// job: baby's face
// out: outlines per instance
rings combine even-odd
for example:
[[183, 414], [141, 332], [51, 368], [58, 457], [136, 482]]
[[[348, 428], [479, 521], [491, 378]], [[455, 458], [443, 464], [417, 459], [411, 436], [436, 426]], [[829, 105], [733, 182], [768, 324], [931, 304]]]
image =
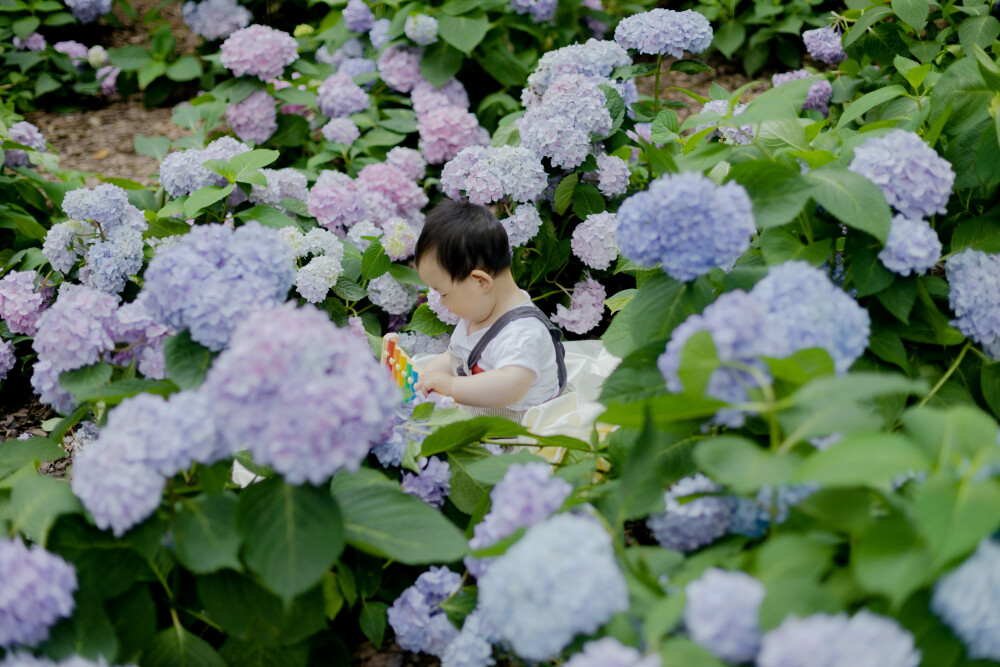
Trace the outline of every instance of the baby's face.
[[493, 307], [489, 294], [491, 283], [478, 278], [476, 272], [460, 281], [453, 281], [451, 277], [440, 265], [432, 253], [425, 253], [417, 265], [417, 271], [424, 283], [441, 294], [443, 304], [458, 317], [473, 322], [478, 322], [488, 317]]

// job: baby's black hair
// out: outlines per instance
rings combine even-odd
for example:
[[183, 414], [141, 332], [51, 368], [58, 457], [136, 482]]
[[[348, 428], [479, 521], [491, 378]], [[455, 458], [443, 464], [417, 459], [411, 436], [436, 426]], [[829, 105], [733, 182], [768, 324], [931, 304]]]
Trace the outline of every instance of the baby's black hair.
[[416, 244], [414, 256], [418, 264], [426, 252], [434, 251], [439, 264], [455, 282], [463, 280], [474, 270], [479, 269], [495, 276], [511, 265], [511, 251], [506, 231], [491, 211], [485, 206], [470, 203], [447, 200], [439, 204], [428, 214]]

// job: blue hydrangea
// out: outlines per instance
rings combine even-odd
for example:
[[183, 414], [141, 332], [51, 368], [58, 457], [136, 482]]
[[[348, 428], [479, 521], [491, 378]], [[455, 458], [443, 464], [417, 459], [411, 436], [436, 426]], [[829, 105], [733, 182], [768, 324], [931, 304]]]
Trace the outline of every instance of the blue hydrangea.
[[618, 25], [615, 32], [615, 41], [624, 48], [636, 50], [640, 53], [655, 55], [662, 54], [682, 58], [685, 50], [695, 55], [708, 48], [714, 38], [711, 26], [706, 18], [693, 10], [677, 11], [659, 8], [625, 18]]
[[325, 313], [309, 305], [299, 308], [290, 303], [277, 308], [261, 310], [239, 319], [228, 348], [216, 359], [202, 387], [217, 423], [228, 425], [222, 435], [232, 450], [248, 448], [256, 461], [274, 468], [291, 484], [321, 484], [341, 469], [357, 470], [373, 443], [389, 428], [400, 392], [370, 353], [367, 343], [346, 330], [336, 327]]
[[764, 585], [758, 580], [743, 572], [710, 568], [704, 572], [700, 578], [687, 584], [685, 588], [686, 602], [684, 613], [684, 626], [692, 640], [711, 651], [716, 657], [731, 663], [751, 662], [759, 649], [761, 637], [759, 622], [759, 612], [766, 593]]
[[183, 20], [192, 31], [209, 41], [225, 38], [234, 32], [249, 25], [252, 18], [251, 12], [245, 7], [238, 4], [237, 0], [203, 0], [199, 2], [189, 0], [183, 4]]
[[389, 33], [392, 24], [390, 19], [377, 19], [373, 24], [369, 32], [369, 39], [374, 49], [379, 50], [390, 41]]
[[[9, 131], [10, 140], [40, 152], [47, 152], [46, 142], [38, 127], [28, 121], [22, 121], [12, 124]], [[31, 166], [28, 154], [25, 150], [17, 149], [7, 149], [0, 152], [0, 164], [9, 168]]]
[[605, 83], [610, 84], [610, 75], [616, 67], [631, 64], [631, 59], [623, 48], [614, 42], [591, 39], [582, 44], [574, 44], [545, 53], [539, 60], [535, 70], [528, 78], [527, 84], [522, 91], [522, 100], [526, 108], [538, 102], [556, 78], [567, 74], [578, 74], [594, 80], [597, 84]]
[[592, 79], [579, 74], [564, 74], [555, 79], [545, 92], [540, 102], [528, 108], [524, 116], [517, 120], [523, 146], [541, 157], [549, 157], [553, 165], [570, 169], [580, 165], [592, 150], [592, 135], [603, 136], [612, 128], [612, 122], [604, 93]]
[[360, 137], [360, 131], [356, 124], [347, 117], [332, 118], [321, 130], [324, 139], [336, 143], [342, 143], [349, 146]]
[[110, 231], [103, 226], [108, 225], [112, 226], [118, 224], [129, 205], [127, 194], [122, 188], [111, 184], [102, 184], [92, 189], [80, 188], [66, 193], [63, 202], [63, 209], [68, 217], [82, 221], [92, 221], [101, 226], [104, 231]]
[[404, 31], [407, 37], [415, 43], [421, 46], [427, 46], [438, 41], [438, 20], [433, 17], [426, 14], [417, 14], [408, 16], [405, 23]]
[[826, 26], [822, 28], [804, 31], [802, 37], [808, 53], [814, 60], [829, 64], [836, 64], [843, 61], [847, 57], [842, 45], [841, 31], [832, 26]]
[[13, 345], [10, 341], [0, 340], [0, 380], [6, 379], [9, 371], [13, 369], [17, 360]]
[[664, 513], [651, 515], [646, 523], [662, 547], [679, 551], [692, 551], [714, 541], [726, 533], [732, 511], [727, 498], [717, 495], [705, 495], [682, 504], [678, 500], [687, 496], [699, 494], [715, 494], [723, 489], [701, 473], [684, 478], [675, 483], [664, 495], [666, 509]]
[[421, 469], [420, 474], [404, 473], [401, 486], [402, 491], [421, 500], [431, 506], [437, 508], [441, 508], [450, 492], [450, 482], [451, 476], [450, 467], [447, 461], [434, 457], [426, 458], [422, 457], [418, 462]]
[[419, 295], [415, 287], [401, 284], [388, 273], [371, 280], [368, 285], [368, 296], [372, 303], [381, 308], [390, 314], [397, 315], [405, 314], [411, 311], [417, 302]]
[[34, 646], [48, 638], [50, 628], [61, 618], [71, 617], [75, 606], [73, 595], [78, 588], [75, 568], [58, 556], [47, 551], [37, 544], [28, 549], [19, 538], [11, 539], [0, 536], [0, 628], [0, 647], [8, 649], [14, 646]]
[[144, 274], [147, 306], [155, 317], [178, 331], [188, 329], [193, 339], [215, 351], [224, 348], [234, 329], [251, 311], [284, 302], [295, 278], [294, 262], [290, 248], [277, 231], [253, 222], [233, 231], [222, 225], [195, 226], [175, 247], [151, 260]]
[[616, 214], [609, 212], [589, 214], [586, 219], [575, 227], [572, 234], [571, 247], [573, 254], [589, 267], [600, 270], [607, 269], [618, 256], [618, 245], [617, 236], [618, 220]]
[[429, 571], [420, 575], [412, 586], [403, 591], [387, 612], [388, 621], [395, 633], [397, 643], [405, 650], [428, 653], [439, 657], [443, 656], [447, 647], [459, 634], [458, 629], [453, 626], [440, 606], [443, 601], [458, 591], [463, 577], [444, 567], [431, 567]]
[[496, 664], [492, 657], [491, 634], [485, 626], [479, 613], [474, 612], [465, 618], [460, 634], [448, 645], [442, 657], [442, 667], [490, 667]]
[[84, 284], [110, 294], [119, 294], [124, 288], [130, 276], [138, 274], [142, 267], [143, 259], [143, 231], [146, 227], [145, 222], [141, 228], [131, 227], [120, 227], [111, 232], [104, 241], [95, 241], [88, 249], [85, 256], [85, 266], [80, 272], [80, 278]]
[[623, 255], [641, 265], [652, 266], [662, 263], [664, 271], [676, 280], [688, 281], [708, 273], [712, 268], [731, 265], [750, 246], [750, 237], [756, 230], [751, 201], [744, 187], [734, 182], [719, 186], [699, 173], [668, 174], [653, 181], [648, 190], [634, 194], [624, 200], [618, 211], [619, 228], [618, 235], [620, 250]]
[[355, 83], [350, 75], [344, 72], [338, 72], [325, 79], [318, 89], [317, 96], [317, 102], [320, 110], [323, 114], [332, 118], [348, 116], [363, 111], [369, 107], [371, 103], [369, 96], [359, 85]]
[[48, 230], [41, 250], [54, 270], [64, 273], [69, 273], [80, 257], [86, 251], [85, 238], [93, 234], [93, 228], [88, 224], [75, 220], [71, 220], [55, 224]]
[[661, 659], [659, 655], [655, 654], [644, 657], [635, 648], [621, 644], [618, 640], [612, 637], [606, 637], [584, 644], [582, 651], [574, 655], [565, 663], [564, 667], [660, 667]]
[[772, 523], [781, 524], [787, 520], [791, 508], [797, 505], [820, 489], [819, 484], [809, 483], [807, 484], [781, 485], [774, 487], [767, 485], [761, 488], [753, 499], [736, 496], [729, 497], [732, 512], [728, 532], [753, 537], [763, 536]]
[[912, 219], [898, 213], [892, 218], [890, 231], [884, 249], [880, 251], [878, 257], [885, 267], [901, 276], [907, 276], [911, 273], [922, 274], [934, 267], [942, 254], [942, 245], [937, 234], [926, 221], [919, 219]]
[[945, 263], [946, 275], [950, 287], [949, 303], [957, 318], [951, 322], [966, 336], [979, 344], [993, 359], [1000, 359], [1000, 273], [1000, 254], [988, 254], [977, 250], [967, 249], [950, 257]]
[[111, 10], [111, 0], [65, 0], [67, 6], [73, 14], [75, 18], [84, 24], [90, 23]]
[[510, 0], [510, 6], [517, 14], [530, 14], [534, 23], [542, 23], [550, 21], [554, 18], [557, 7], [558, 0]]
[[460, 151], [456, 157], [444, 165], [441, 177], [441, 187], [450, 198], [460, 199], [463, 191], [472, 203], [483, 204], [498, 201], [506, 197], [518, 202], [531, 202], [538, 198], [547, 185], [546, 174], [539, 157], [526, 148], [509, 146], [497, 147], [471, 146]]
[[611, 537], [597, 519], [563, 513], [531, 527], [520, 540], [499, 557], [479, 580], [478, 608], [485, 623], [523, 659], [538, 661], [554, 658], [579, 634], [594, 633], [613, 616], [629, 609], [629, 599], [624, 576], [615, 558]]
[[313, 258], [296, 272], [295, 286], [299, 294], [308, 301], [312, 303], [321, 303], [336, 283], [342, 271], [342, 265], [339, 257], [320, 256]]
[[343, 11], [343, 17], [346, 27], [350, 30], [357, 33], [364, 33], [371, 30], [374, 24], [375, 18], [373, 13], [364, 0], [349, 0]]
[[764, 635], [756, 664], [760, 667], [845, 667], [855, 665], [877, 665], [881, 667], [918, 667], [922, 654], [915, 646], [913, 635], [893, 619], [875, 614], [863, 609], [849, 619], [846, 614], [829, 615], [821, 613], [802, 619], [793, 616], [785, 619], [782, 624]]
[[246, 75], [256, 76], [262, 81], [266, 82], [281, 76], [286, 66], [290, 65], [298, 59], [296, 39], [288, 33], [263, 25], [256, 24], [234, 31], [221, 45], [219, 58], [222, 65], [238, 77]]
[[[810, 87], [803, 105], [803, 110], [816, 110], [821, 112], [823, 116], [827, 115], [829, 108], [829, 103], [832, 93], [832, 85], [827, 79], [821, 79]], [[794, 80], [815, 76], [802, 68], [794, 71], [774, 74], [772, 78], [772, 86], [777, 87]]]
[[359, 38], [355, 37], [350, 39], [332, 53], [330, 53], [325, 44], [320, 46], [315, 55], [316, 60], [319, 62], [332, 65], [336, 70], [346, 59], [362, 57], [364, 53], [364, 46], [362, 42]]
[[127, 366], [135, 361], [139, 372], [147, 378], [160, 379], [165, 378], [165, 369], [164, 344], [170, 332], [169, 328], [154, 320], [145, 306], [145, 298], [141, 296], [134, 301], [120, 306], [115, 313], [115, 321], [111, 329], [114, 340], [119, 344], [124, 343], [124, 347], [116, 348], [113, 354], [108, 355], [110, 361], [116, 365]]
[[949, 162], [942, 158], [916, 133], [905, 130], [895, 130], [883, 136], [872, 138], [856, 148], [848, 169], [869, 179], [881, 189], [888, 203], [900, 213], [910, 218], [927, 218], [937, 213], [946, 214], [947, 204], [955, 178], [955, 174]]
[[333, 170], [323, 170], [309, 192], [307, 201], [309, 214], [315, 217], [319, 224], [335, 232], [340, 232], [368, 218], [368, 209], [356, 183], [346, 174]]
[[[250, 151], [251, 147], [231, 137], [222, 137], [207, 145], [204, 150], [190, 149], [167, 155], [161, 163], [159, 173], [160, 181], [167, 193], [172, 197], [188, 194], [208, 185], [224, 186], [228, 183], [225, 178], [206, 169], [202, 164], [211, 159], [229, 160], [236, 155]], [[242, 191], [236, 190], [230, 198], [230, 202], [235, 204], [236, 193]]]
[[966, 645], [968, 658], [1000, 661], [1000, 543], [989, 538], [982, 540], [974, 553], [955, 569], [943, 577], [935, 584], [931, 605], [932, 611], [942, 619]]
[[[7, 655], [4, 660], [0, 663], [0, 667], [109, 667], [109, 663], [100, 655], [94, 661], [75, 655], [68, 656], [57, 662], [48, 658], [35, 657], [27, 653], [14, 652]], [[135, 667], [135, 665], [128, 665], [122, 667]]]
[[[469, 541], [470, 548], [474, 550], [483, 549], [516, 532], [519, 528], [532, 526], [544, 520], [558, 510], [572, 491], [572, 486], [563, 479], [553, 476], [549, 464], [539, 463], [511, 464], [502, 480], [490, 492], [491, 508], [483, 520], [474, 527], [474, 535]], [[475, 559], [470, 556], [465, 559], [466, 566], [474, 576], [481, 576], [493, 559]]]
[[[753, 125], [747, 124], [740, 126], [721, 125], [711, 133], [706, 136], [706, 141], [717, 136], [729, 143], [739, 145], [746, 145], [752, 143], [754, 136]], [[737, 104], [733, 107], [731, 115], [729, 109], [729, 102], [725, 100], [713, 100], [703, 105], [702, 113], [711, 112], [719, 115], [720, 119], [733, 118], [740, 115], [746, 111], [747, 105], [743, 104]], [[715, 123], [696, 126], [695, 131], [699, 132], [715, 124]]]

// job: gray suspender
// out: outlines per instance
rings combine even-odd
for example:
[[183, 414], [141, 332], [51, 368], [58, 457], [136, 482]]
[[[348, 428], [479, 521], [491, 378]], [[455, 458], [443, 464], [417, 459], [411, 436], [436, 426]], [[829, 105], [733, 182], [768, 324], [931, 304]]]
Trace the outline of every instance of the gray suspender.
[[[549, 332], [554, 345], [558, 370], [558, 378], [560, 394], [565, 388], [567, 383], [567, 371], [565, 363], [565, 351], [561, 341], [562, 333], [535, 305], [528, 305], [515, 308], [501, 315], [490, 327], [473, 348], [467, 360], [467, 367], [471, 370], [478, 362], [485, 348], [500, 332], [506, 325], [515, 320], [527, 317], [532, 317], [542, 322]], [[463, 370], [459, 367], [459, 375], [463, 374]]]

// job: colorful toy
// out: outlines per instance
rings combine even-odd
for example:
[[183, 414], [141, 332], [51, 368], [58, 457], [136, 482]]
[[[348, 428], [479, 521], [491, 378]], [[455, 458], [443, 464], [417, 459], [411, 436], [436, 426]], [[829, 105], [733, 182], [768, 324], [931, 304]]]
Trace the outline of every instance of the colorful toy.
[[397, 333], [388, 333], [383, 336], [382, 352], [380, 360], [389, 370], [398, 386], [402, 387], [405, 401], [410, 402], [415, 397], [414, 387], [419, 377], [417, 369], [407, 352], [399, 346], [399, 338]]

